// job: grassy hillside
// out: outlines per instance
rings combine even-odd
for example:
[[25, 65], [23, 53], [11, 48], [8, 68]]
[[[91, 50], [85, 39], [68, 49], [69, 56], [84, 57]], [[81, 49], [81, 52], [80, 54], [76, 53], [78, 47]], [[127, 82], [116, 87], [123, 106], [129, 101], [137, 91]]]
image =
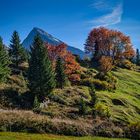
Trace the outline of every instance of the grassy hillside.
[[[116, 70], [111, 73], [118, 79], [117, 89], [113, 92], [107, 91], [108, 90], [102, 91], [104, 90], [97, 91], [97, 96], [96, 109], [100, 111], [100, 112], [104, 111], [108, 108], [108, 111], [111, 116], [110, 118], [113, 120], [118, 121], [129, 123], [139, 122], [140, 120], [140, 73], [135, 71], [123, 69], [118, 68], [120, 69]], [[70, 112], [74, 112], [78, 111], [77, 106], [76, 106], [80, 99], [80, 97], [84, 97], [84, 99], [88, 102], [90, 101], [91, 97], [89, 93], [88, 87], [84, 86], [72, 86], [74, 87], [69, 87], [62, 90], [60, 89], [55, 90], [55, 94], [58, 98], [58, 102], [52, 103], [47, 110], [53, 114], [53, 115], [66, 117], [66, 116], [70, 115]], [[58, 103], [62, 102], [63, 106]]]
[[112, 72], [118, 79], [118, 84], [117, 89], [115, 92], [101, 91], [97, 92], [97, 94], [99, 98], [98, 105], [101, 104], [104, 106], [108, 106], [111, 114], [111, 118], [115, 120], [118, 120], [128, 122], [135, 122], [140, 121], [140, 73], [137, 72], [124, 69], [118, 69], [117, 71], [113, 72]]
[[[118, 139], [112, 138], [94, 137], [68, 137], [64, 136], [48, 135], [44, 134], [42, 135], [38, 134], [34, 134], [18, 133], [0, 133], [0, 140], [109, 140], [107, 139], [112, 140], [118, 140]], [[120, 140], [128, 140], [126, 139], [119, 139]]]
[[[90, 92], [88, 86], [82, 86], [84, 85], [66, 87], [63, 89], [55, 89], [54, 93], [49, 95], [48, 100], [49, 98], [50, 102], [46, 108], [39, 110], [42, 112], [33, 112], [30, 108], [28, 111], [19, 109], [15, 109], [19, 104], [23, 107], [26, 103], [22, 100], [29, 102], [27, 99], [29, 93], [27, 92], [23, 97], [22, 91], [26, 90], [26, 86], [20, 84], [23, 79], [19, 77], [15, 77], [11, 80], [13, 87], [17, 89], [24, 89], [22, 90], [17, 90], [21, 92], [11, 92], [11, 90], [0, 94], [1, 100], [6, 99], [4, 103], [0, 102], [3, 109], [0, 110], [0, 131], [34, 132], [38, 133], [61, 134], [59, 135], [86, 136], [91, 135], [95, 136], [114, 137], [130, 137], [132, 134], [135, 138], [135, 133], [129, 129], [128, 124], [132, 127], [132, 123], [139, 122], [140, 120], [140, 73], [124, 69], [119, 69], [111, 73], [116, 77], [117, 77], [118, 81], [117, 89], [113, 92], [106, 91], [100, 90], [96, 91], [97, 99], [95, 106], [96, 111], [100, 112], [104, 116], [98, 114], [96, 118], [93, 117], [92, 114], [94, 107], [90, 104], [91, 98]], [[84, 115], [79, 112], [79, 103], [82, 97], [86, 103], [87, 109], [88, 114]], [[9, 134], [8, 138], [5, 133], [1, 133], [0, 140], [16, 140], [21, 136], [14, 134]], [[78, 138], [72, 137], [60, 137], [54, 136], [52, 140], [66, 139], [79, 140], [93, 139], [97, 139], [89, 137]], [[31, 136], [30, 140], [31, 140], [35, 137], [39, 139], [41, 135], [29, 135]], [[27, 135], [24, 134], [20, 137], [26, 140]], [[92, 76], [93, 78], [96, 72], [92, 69]], [[14, 110], [10, 109], [9, 104], [14, 104], [12, 106]], [[48, 136], [47, 134], [44, 138], [44, 140], [47, 140]], [[8, 105], [6, 108], [3, 108], [3, 105]], [[105, 116], [103, 114], [108, 114], [110, 115]], [[139, 127], [137, 127], [138, 131], [139, 134]], [[28, 95], [27, 98], [25, 95]], [[25, 105], [28, 106], [28, 104]]]

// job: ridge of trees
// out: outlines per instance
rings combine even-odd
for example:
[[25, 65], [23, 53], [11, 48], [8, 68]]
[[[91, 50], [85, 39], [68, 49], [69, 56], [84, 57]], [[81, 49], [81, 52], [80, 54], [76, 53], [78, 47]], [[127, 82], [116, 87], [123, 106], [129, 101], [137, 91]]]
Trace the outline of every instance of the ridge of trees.
[[[31, 47], [30, 57], [29, 62], [28, 75], [26, 78], [29, 83], [29, 88], [34, 98], [35, 99], [41, 102], [52, 92], [55, 87], [60, 88], [64, 88], [65, 84], [68, 80], [74, 85], [78, 83], [81, 79], [82, 67], [80, 66], [80, 62], [85, 63], [95, 63], [100, 73], [107, 74], [115, 66], [117, 66], [125, 60], [127, 60], [124, 62], [130, 65], [132, 61], [135, 57], [135, 63], [140, 66], [140, 54], [138, 48], [135, 54], [130, 37], [126, 36], [121, 31], [112, 30], [102, 27], [98, 28], [94, 28], [89, 34], [85, 44], [85, 48], [86, 52], [92, 54], [92, 59], [83, 60], [81, 61], [79, 57], [75, 57], [72, 53], [67, 50], [67, 45], [65, 43], [56, 46], [48, 44], [49, 43], [44, 44], [38, 34], [34, 39], [33, 45]], [[26, 51], [21, 44], [19, 35], [17, 31], [14, 31], [12, 37], [9, 51], [9, 55], [5, 49], [1, 37], [0, 40], [0, 82], [5, 82], [10, 74], [10, 61], [18, 70], [19, 64], [25, 61], [27, 62], [28, 59]]]

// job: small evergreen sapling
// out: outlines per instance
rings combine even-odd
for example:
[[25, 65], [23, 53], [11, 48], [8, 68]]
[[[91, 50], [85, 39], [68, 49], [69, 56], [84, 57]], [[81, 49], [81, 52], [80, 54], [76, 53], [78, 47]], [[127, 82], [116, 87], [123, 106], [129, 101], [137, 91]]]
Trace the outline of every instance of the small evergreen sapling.
[[34, 112], [38, 114], [41, 112], [40, 105], [39, 101], [37, 96], [35, 96], [33, 104], [33, 112]]
[[79, 109], [79, 113], [82, 115], [86, 115], [88, 110], [87, 109], [86, 103], [82, 97], [80, 100]]
[[96, 95], [95, 88], [93, 84], [90, 85], [90, 89], [91, 101], [91, 105], [94, 107], [96, 103], [97, 98]]
[[91, 99], [90, 103], [92, 107], [92, 113], [95, 118], [97, 113], [96, 112], [95, 106], [97, 98], [94, 85], [92, 84], [91, 83], [90, 87], [89, 91], [90, 90]]
[[33, 106], [35, 109], [39, 108], [40, 103], [39, 102], [37, 96], [35, 96]]

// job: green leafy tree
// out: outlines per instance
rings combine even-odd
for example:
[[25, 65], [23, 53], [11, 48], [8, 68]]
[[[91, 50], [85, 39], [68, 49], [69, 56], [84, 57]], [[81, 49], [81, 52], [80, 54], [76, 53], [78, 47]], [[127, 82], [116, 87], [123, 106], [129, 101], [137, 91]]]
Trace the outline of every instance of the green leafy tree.
[[45, 98], [48, 95], [52, 92], [55, 87], [55, 77], [54, 72], [53, 72], [51, 63], [49, 59], [47, 50], [44, 45], [43, 42], [39, 36], [37, 35], [34, 40], [33, 47], [31, 47], [31, 53], [30, 55], [31, 57], [29, 61], [28, 80], [29, 78], [29, 87], [35, 98], [36, 95], [41, 103]]
[[20, 40], [19, 35], [17, 31], [14, 31], [12, 37], [11, 41], [9, 42], [11, 42], [10, 47], [10, 51], [9, 52], [11, 59], [13, 63], [13, 65], [14, 63], [17, 69], [19, 65], [21, 62], [22, 64], [22, 62], [27, 60], [27, 54], [25, 50], [22, 46], [20, 42]]
[[58, 56], [56, 63], [56, 77], [57, 87], [62, 89], [62, 87], [63, 89], [66, 83], [66, 76], [64, 71], [65, 71], [63, 62], [61, 58], [59, 57]]
[[3, 42], [1, 36], [0, 39], [0, 82], [5, 82], [10, 74], [10, 67], [9, 69], [10, 60], [7, 52], [4, 47]]

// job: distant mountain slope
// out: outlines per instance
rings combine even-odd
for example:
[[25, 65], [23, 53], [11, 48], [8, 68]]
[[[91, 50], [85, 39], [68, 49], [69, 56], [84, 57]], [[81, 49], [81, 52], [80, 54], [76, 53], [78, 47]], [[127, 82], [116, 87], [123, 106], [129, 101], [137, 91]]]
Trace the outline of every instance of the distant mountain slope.
[[[37, 34], [39, 34], [43, 41], [46, 42], [47, 42], [53, 45], [58, 45], [64, 43], [64, 42], [54, 37], [41, 29], [35, 27], [35, 28], [32, 29], [32, 30], [27, 37], [23, 42], [22, 44], [24, 48], [25, 47], [27, 49], [29, 49], [33, 42], [34, 38]], [[68, 48], [67, 49], [74, 54], [78, 55], [82, 58], [84, 58], [85, 54], [84, 51], [83, 51], [79, 49], [68, 45]]]

